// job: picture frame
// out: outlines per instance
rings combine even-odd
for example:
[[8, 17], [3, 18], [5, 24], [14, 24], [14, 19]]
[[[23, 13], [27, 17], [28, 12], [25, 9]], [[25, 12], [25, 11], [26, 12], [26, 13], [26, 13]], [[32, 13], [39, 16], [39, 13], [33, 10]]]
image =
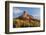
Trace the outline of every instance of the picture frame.
[[[36, 2], [18, 2], [18, 1], [5, 1], [5, 32], [6, 34], [16, 34], [16, 33], [31, 33], [32, 32], [33, 33], [33, 32], [44, 32], [45, 31], [45, 3], [36, 3]], [[38, 13], [39, 16], [41, 16], [40, 19], [38, 21], [35, 19], [38, 22], [39, 21], [40, 23], [39, 23], [39, 26], [37, 25], [37, 28], [35, 24], [34, 26], [29, 26], [29, 28], [27, 28], [27, 26], [25, 26], [24, 28], [19, 27], [19, 26], [17, 27], [16, 25], [14, 26], [13, 24], [15, 22], [13, 21], [14, 19], [13, 18], [14, 18], [14, 16], [13, 13], [15, 13], [15, 15], [16, 15], [16, 13], [20, 10], [20, 11], [24, 9], [24, 10], [26, 10], [26, 11], [28, 10], [29, 11], [30, 9], [32, 10], [32, 13], [31, 14], [34, 13], [36, 16], [37, 14], [35, 13], [36, 12], [36, 10], [38, 11], [40, 11], [40, 15], [39, 15], [39, 12]], [[41, 8], [39, 10], [37, 10], [37, 8]], [[34, 7], [33, 11], [31, 8]], [[15, 8], [15, 12], [13, 12]], [[33, 21], [34, 19], [31, 19]], [[33, 12], [34, 10], [35, 12]], [[36, 10], [35, 10], [36, 7]], [[18, 11], [16, 12], [16, 11]], [[21, 14], [21, 12], [20, 13]], [[15, 17], [16, 18], [16, 16]], [[38, 17], [37, 18], [38, 19]], [[28, 20], [30, 20], [28, 19]], [[19, 21], [20, 22], [20, 20]], [[40, 25], [40, 24], [42, 24]], [[27, 10], [26, 10], [27, 9]], [[29, 10], [28, 9], [29, 9]], [[30, 13], [30, 12], [29, 12]], [[27, 18], [27, 17], [26, 17]], [[13, 20], [12, 19], [13, 19]], [[26, 19], [25, 19], [26, 20]], [[28, 22], [28, 21], [27, 21]], [[35, 23], [35, 22], [34, 22]], [[22, 23], [21, 23], [22, 24]], [[36, 23], [37, 24], [37, 23]], [[28, 25], [28, 24], [27, 25]], [[29, 24], [30, 25], [30, 24]], [[12, 25], [13, 25], [13, 26]], [[15, 26], [16, 26], [16, 27]], [[31, 31], [32, 30], [32, 31]]]

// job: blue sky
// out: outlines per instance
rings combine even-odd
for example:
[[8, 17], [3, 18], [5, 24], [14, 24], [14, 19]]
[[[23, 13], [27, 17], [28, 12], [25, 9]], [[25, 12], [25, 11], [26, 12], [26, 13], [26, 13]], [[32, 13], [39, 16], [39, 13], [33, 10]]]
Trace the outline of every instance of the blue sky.
[[14, 18], [18, 17], [22, 15], [24, 11], [27, 11], [29, 15], [32, 15], [34, 17], [40, 18], [40, 8], [35, 8], [31, 7], [33, 8], [27, 7], [13, 7], [13, 18]]

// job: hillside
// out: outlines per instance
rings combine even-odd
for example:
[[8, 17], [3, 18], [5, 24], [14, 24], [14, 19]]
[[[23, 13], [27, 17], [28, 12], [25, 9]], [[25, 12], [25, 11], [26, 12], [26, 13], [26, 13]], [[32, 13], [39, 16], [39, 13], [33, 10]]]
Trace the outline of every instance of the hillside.
[[26, 27], [39, 27], [40, 25], [40, 20], [36, 19], [34, 19], [32, 15], [29, 15], [25, 10], [24, 13], [20, 16], [17, 18], [13, 18], [13, 27], [15, 28]]

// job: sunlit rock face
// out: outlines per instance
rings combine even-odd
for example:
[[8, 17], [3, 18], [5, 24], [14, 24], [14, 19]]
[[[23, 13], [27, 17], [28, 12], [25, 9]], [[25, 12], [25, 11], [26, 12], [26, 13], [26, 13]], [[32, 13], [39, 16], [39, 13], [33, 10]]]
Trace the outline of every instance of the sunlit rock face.
[[23, 18], [29, 19], [28, 13], [24, 11], [23, 16]]
[[28, 20], [32, 18], [33, 17], [29, 15], [28, 12], [24, 11], [23, 15], [22, 16], [23, 18], [28, 19]]

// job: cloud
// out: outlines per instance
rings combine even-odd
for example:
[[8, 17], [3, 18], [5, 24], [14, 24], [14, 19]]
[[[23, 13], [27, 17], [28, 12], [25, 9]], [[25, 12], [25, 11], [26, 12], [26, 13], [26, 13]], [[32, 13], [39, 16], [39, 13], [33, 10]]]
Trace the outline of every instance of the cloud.
[[34, 15], [32, 16], [36, 19], [40, 19], [40, 15]]
[[23, 11], [18, 8], [14, 8], [13, 11], [15, 14], [21, 13]]
[[24, 10], [22, 10], [18, 8], [13, 8], [13, 17], [15, 18], [21, 15], [23, 11]]

